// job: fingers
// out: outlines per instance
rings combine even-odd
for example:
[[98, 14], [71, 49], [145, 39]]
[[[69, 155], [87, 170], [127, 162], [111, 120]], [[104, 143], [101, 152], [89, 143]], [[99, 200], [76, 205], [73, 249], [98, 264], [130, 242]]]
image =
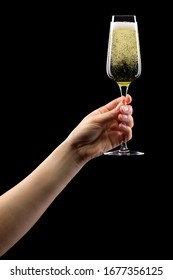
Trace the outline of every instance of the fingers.
[[123, 96], [120, 96], [122, 97], [117, 98], [105, 105], [97, 109], [90, 113], [90, 114], [86, 117], [95, 115], [99, 114], [102, 114], [106, 112], [113, 111], [113, 113], [117, 112], [121, 106], [121, 105], [126, 104], [130, 104], [132, 100], [131, 96], [129, 95], [125, 96], [127, 97]]
[[133, 117], [131, 115], [123, 114], [119, 114], [118, 117], [119, 121], [127, 126], [129, 126], [131, 129], [134, 125]]
[[121, 103], [122, 101], [122, 105], [124, 101], [126, 104], [130, 104], [132, 100], [131, 96], [129, 95], [125, 96], [127, 97], [123, 96], [122, 96], [118, 98], [117, 98], [105, 105], [106, 109], [110, 111], [111, 110], [117, 107], [117, 105]]
[[122, 105], [122, 102], [120, 102], [114, 109], [110, 111], [105, 111], [107, 112], [97, 115], [95, 115], [95, 119], [100, 122], [105, 123], [112, 120], [124, 123], [125, 125], [130, 127], [131, 128], [132, 128], [134, 124], [132, 115], [133, 111], [132, 106], [130, 105]]
[[124, 105], [120, 106], [120, 113], [128, 115], [126, 114], [128, 114], [132, 115], [133, 111], [133, 109], [131, 105]]
[[132, 129], [128, 126], [123, 123], [120, 123], [119, 126], [120, 131], [121, 130], [123, 134], [122, 135], [122, 139], [121, 139], [123, 142], [124, 138], [124, 134], [125, 136], [126, 141], [129, 141], [132, 137]]
[[127, 96], [126, 95], [125, 100], [126, 104], [130, 104], [132, 102], [132, 98], [128, 93]]
[[119, 111], [118, 120], [120, 121], [119, 126], [120, 131], [123, 133], [122, 136], [122, 141], [125, 134], [125, 136], [126, 140], [129, 141], [132, 137], [132, 128], [134, 125], [134, 121], [132, 116], [133, 110], [132, 106], [131, 105], [127, 105], [128, 104], [132, 101], [131, 96], [128, 95], [126, 98], [126, 105], [125, 105], [120, 106]]

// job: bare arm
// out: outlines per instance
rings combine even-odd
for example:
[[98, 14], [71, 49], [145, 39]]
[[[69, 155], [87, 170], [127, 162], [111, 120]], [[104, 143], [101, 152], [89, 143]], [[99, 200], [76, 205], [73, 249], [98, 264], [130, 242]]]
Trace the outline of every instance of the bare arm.
[[76, 164], [74, 152], [66, 142], [64, 142], [40, 165], [27, 177], [17, 185], [4, 194], [0, 198], [0, 256], [16, 243], [35, 223], [40, 217], [56, 197], [81, 168]]
[[[0, 197], [0, 256], [2, 255], [18, 241], [36, 222], [52, 202], [70, 181], [89, 160], [102, 154], [107, 150], [111, 149], [119, 145], [126, 134], [126, 139], [130, 140], [132, 136], [132, 132], [131, 129], [133, 125], [132, 110], [130, 105], [123, 106], [122, 101], [124, 97], [116, 99], [86, 116], [70, 134], [65, 141], [54, 150], [34, 171], [18, 184], [1, 196]], [[129, 96], [125, 99], [127, 104], [131, 102], [131, 98]]]

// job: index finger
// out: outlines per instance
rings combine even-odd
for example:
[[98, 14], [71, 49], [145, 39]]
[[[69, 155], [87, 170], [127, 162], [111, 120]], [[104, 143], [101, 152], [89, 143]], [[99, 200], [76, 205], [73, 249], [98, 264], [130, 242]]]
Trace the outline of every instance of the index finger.
[[115, 99], [104, 106], [102, 107], [106, 107], [106, 109], [110, 111], [111, 110], [117, 107], [118, 110], [120, 102], [121, 104], [123, 103], [130, 104], [132, 100], [131, 96], [128, 94], [126, 96], [122, 96], [118, 98]]
[[127, 104], [129, 104], [130, 103], [132, 99], [130, 95], [125, 96], [127, 97], [123, 96], [119, 97], [115, 99], [103, 106], [95, 110], [89, 114], [90, 116], [95, 115], [99, 113], [99, 114], [101, 113], [102, 114], [112, 110], [115, 109], [118, 111], [121, 105], [125, 102]]

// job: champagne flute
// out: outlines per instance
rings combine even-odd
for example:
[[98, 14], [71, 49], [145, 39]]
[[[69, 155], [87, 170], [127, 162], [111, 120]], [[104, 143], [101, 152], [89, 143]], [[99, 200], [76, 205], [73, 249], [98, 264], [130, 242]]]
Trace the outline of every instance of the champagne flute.
[[[120, 91], [121, 96], [127, 94], [130, 83], [139, 77], [141, 73], [141, 61], [139, 40], [138, 27], [135, 15], [114, 15], [110, 24], [110, 29], [108, 45], [107, 60], [106, 69], [108, 77], [114, 80], [118, 84]], [[124, 155], [128, 156], [133, 155], [143, 155], [143, 152], [136, 151], [132, 151], [128, 149], [127, 144], [125, 137], [124, 137], [119, 150], [113, 150], [103, 153], [106, 155], [113, 155], [120, 156]]]

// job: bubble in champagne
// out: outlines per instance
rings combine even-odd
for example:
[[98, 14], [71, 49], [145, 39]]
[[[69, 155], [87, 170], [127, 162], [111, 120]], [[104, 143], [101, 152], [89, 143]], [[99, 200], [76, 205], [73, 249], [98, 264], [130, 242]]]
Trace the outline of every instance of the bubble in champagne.
[[115, 81], [120, 82], [130, 82], [134, 80], [139, 74], [139, 50], [138, 48], [136, 24], [135, 23], [127, 22], [115, 22], [117, 23], [112, 23], [111, 54], [111, 74], [115, 80]]

